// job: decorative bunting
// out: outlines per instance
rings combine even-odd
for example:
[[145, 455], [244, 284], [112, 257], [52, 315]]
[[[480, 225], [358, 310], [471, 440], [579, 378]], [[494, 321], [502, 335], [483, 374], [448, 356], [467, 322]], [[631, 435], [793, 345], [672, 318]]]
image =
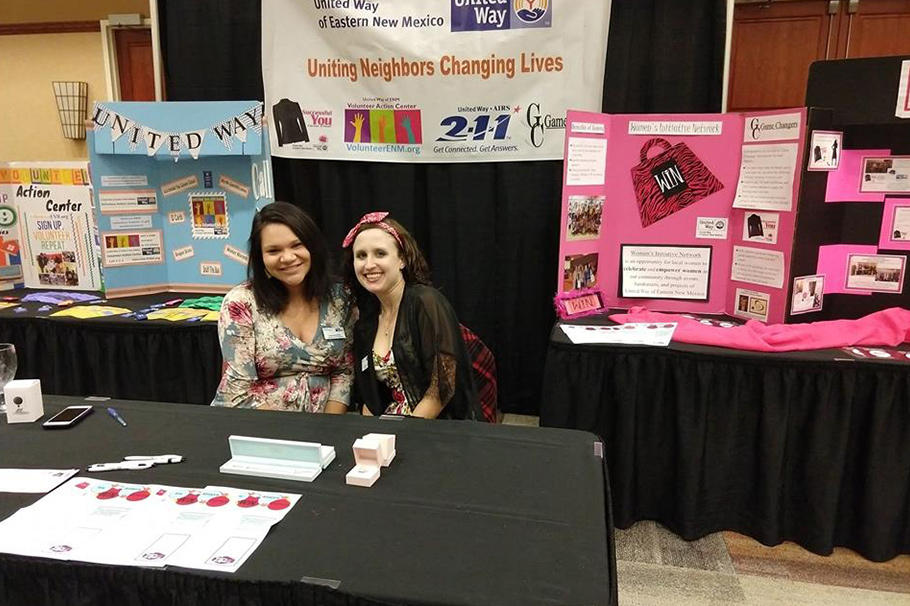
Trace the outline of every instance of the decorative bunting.
[[153, 130], [146, 127], [144, 130], [144, 139], [146, 143], [148, 156], [154, 156], [165, 141], [167, 135]]
[[181, 137], [187, 149], [194, 160], [198, 158], [206, 133], [206, 129], [200, 129], [200, 130], [183, 133]]
[[110, 112], [111, 120], [111, 138], [112, 142], [116, 142], [120, 137], [134, 126], [133, 121], [112, 111]]
[[208, 128], [178, 133], [164, 133], [138, 123], [128, 117], [111, 110], [101, 103], [96, 103], [92, 118], [97, 130], [110, 126], [111, 134], [111, 141], [115, 142], [126, 135], [131, 151], [135, 151], [141, 141], [145, 142], [148, 156], [154, 156], [163, 145], [167, 147], [170, 154], [176, 161], [185, 149], [193, 159], [198, 159], [206, 133], [210, 130], [228, 150], [232, 150], [234, 139], [246, 144], [249, 128], [261, 136], [264, 108], [262, 104], [257, 104], [249, 109], [226, 120], [212, 125]]

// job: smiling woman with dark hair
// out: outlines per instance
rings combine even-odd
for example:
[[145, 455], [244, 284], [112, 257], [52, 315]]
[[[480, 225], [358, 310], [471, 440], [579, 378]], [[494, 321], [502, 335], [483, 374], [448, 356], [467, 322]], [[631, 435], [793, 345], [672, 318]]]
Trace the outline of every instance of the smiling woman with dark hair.
[[232, 289], [225, 297], [219, 321], [219, 333], [225, 365], [223, 375], [212, 405], [278, 410], [342, 413], [347, 412], [352, 380], [352, 343], [353, 307], [351, 293], [339, 284], [333, 284], [328, 271], [327, 248], [321, 232], [306, 213], [292, 204], [276, 202], [261, 209], [254, 218], [249, 243], [248, 281]]

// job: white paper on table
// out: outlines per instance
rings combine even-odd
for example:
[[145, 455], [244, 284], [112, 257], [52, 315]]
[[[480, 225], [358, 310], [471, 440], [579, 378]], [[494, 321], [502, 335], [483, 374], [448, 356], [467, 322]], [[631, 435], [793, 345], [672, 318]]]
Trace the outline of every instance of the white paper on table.
[[5, 468], [0, 470], [0, 492], [19, 493], [46, 493], [52, 490], [76, 474], [80, 470], [76, 469], [33, 469]]
[[263, 541], [272, 526], [281, 520], [299, 500], [300, 495], [284, 493], [273, 493], [223, 487], [208, 486], [206, 492], [212, 494], [219, 494], [228, 499], [219, 509], [218, 515], [196, 533], [166, 562], [170, 565], [175, 565], [187, 568], [236, 572]]
[[561, 328], [573, 344], [618, 344], [655, 346], [666, 347], [671, 342], [677, 323], [673, 322], [656, 322], [654, 323], [630, 323], [612, 326], [578, 325], [560, 324]]
[[74, 560], [105, 564], [160, 567], [169, 564], [211, 570], [236, 571], [263, 540], [272, 526], [283, 518], [301, 496], [293, 494], [260, 492], [220, 487], [192, 488], [115, 483], [92, 478], [77, 477], [32, 505], [21, 509], [8, 519], [0, 522], [0, 552], [65, 560]]
[[798, 147], [796, 143], [746, 145], [742, 146], [742, 157], [739, 178], [733, 208], [741, 208], [788, 211], [792, 208], [793, 191]]

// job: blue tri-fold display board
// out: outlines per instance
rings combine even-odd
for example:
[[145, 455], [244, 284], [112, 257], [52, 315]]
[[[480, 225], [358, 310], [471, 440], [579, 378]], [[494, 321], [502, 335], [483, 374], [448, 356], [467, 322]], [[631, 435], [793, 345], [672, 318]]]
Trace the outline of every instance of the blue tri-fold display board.
[[232, 101], [228, 102], [108, 102], [95, 104], [92, 114], [93, 129], [88, 134], [89, 157], [106, 296], [113, 297], [164, 291], [223, 293], [246, 278], [247, 244], [255, 211], [274, 200], [268, 138], [263, 121], [263, 108], [259, 101]]

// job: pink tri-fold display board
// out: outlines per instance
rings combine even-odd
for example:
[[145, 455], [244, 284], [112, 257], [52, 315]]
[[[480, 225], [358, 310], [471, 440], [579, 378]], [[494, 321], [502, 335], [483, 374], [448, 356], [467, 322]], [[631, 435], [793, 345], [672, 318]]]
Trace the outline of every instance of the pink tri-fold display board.
[[790, 293], [791, 259], [806, 138], [806, 109], [800, 108], [767, 112], [740, 114], [611, 115], [577, 111], [567, 112], [557, 294], [562, 297], [593, 289], [600, 292], [605, 308], [644, 306], [654, 310], [729, 315], [775, 323], [785, 321]]

